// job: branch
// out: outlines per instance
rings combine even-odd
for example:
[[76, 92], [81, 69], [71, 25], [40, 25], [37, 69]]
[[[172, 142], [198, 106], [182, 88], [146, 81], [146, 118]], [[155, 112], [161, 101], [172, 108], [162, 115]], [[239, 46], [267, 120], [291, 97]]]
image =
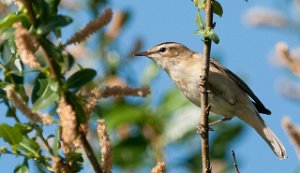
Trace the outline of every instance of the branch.
[[[209, 150], [209, 129], [208, 122], [209, 110], [210, 108], [208, 104], [208, 97], [207, 86], [209, 71], [210, 58], [211, 46], [211, 41], [208, 37], [204, 37], [204, 44], [203, 55], [204, 53], [203, 63], [204, 65], [201, 70], [200, 83], [201, 96], [200, 94], [201, 102], [201, 119], [200, 126], [201, 126], [203, 130], [201, 134], [202, 152], [202, 172], [205, 173], [210, 173], [211, 171], [210, 161]], [[212, 28], [213, 14], [212, 6], [213, 0], [207, 0], [206, 3], [205, 16], [206, 14], [206, 22], [205, 26], [207, 30], [208, 29]]]
[[233, 162], [233, 164], [235, 168], [236, 173], [240, 173], [237, 163], [234, 150], [230, 151], [232, 152]]
[[33, 26], [34, 24], [35, 26], [36, 21], [35, 18], [35, 14], [31, 5], [32, 3], [31, 1], [33, 0], [20, 0], [20, 2], [24, 4], [24, 5], [28, 11], [29, 15], [29, 19]]
[[88, 142], [85, 136], [85, 133], [83, 132], [80, 133], [80, 137], [82, 144], [82, 145], [87, 156], [91, 163], [91, 164], [93, 167], [96, 173], [101, 173], [103, 172], [101, 166], [100, 166], [94, 153], [93, 152], [92, 148]]

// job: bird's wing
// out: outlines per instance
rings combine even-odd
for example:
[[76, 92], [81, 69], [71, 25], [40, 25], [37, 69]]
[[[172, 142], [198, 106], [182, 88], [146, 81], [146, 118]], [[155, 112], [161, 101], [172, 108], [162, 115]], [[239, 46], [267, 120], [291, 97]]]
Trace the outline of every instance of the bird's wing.
[[259, 99], [248, 86], [244, 81], [243, 81], [236, 75], [231, 71], [213, 59], [211, 59], [211, 65], [218, 69], [231, 78], [241, 89], [251, 97], [255, 106], [259, 113], [261, 113], [269, 115], [271, 114], [271, 111], [267, 109]]

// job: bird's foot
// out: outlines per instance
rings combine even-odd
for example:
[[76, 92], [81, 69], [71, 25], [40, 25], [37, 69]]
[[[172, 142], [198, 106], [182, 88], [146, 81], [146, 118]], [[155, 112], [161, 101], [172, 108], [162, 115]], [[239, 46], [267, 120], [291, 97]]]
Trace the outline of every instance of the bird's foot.
[[[199, 125], [195, 128], [197, 128], [197, 133], [201, 135], [202, 136], [206, 134], [204, 133], [208, 133], [207, 132], [206, 128], [202, 125]], [[214, 129], [210, 127], [208, 127], [208, 131], [214, 131]]]

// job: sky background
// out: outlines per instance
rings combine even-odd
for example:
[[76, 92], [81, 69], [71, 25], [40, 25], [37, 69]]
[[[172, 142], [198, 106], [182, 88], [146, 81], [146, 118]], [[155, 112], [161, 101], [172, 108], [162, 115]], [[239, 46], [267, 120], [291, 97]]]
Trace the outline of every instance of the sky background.
[[[281, 126], [281, 121], [284, 115], [288, 115], [294, 123], [300, 124], [299, 117], [299, 103], [289, 100], [278, 93], [278, 85], [285, 78], [295, 79], [284, 70], [278, 68], [270, 63], [270, 57], [274, 50], [275, 44], [279, 41], [287, 41], [291, 47], [297, 46], [300, 40], [294, 32], [282, 30], [263, 28], [253, 28], [246, 25], [244, 21], [244, 15], [246, 11], [253, 7], [259, 6], [276, 8], [286, 11], [291, 10], [291, 5], [286, 4], [284, 0], [279, 0], [252, 1], [246, 2], [242, 0], [231, 0], [229, 1], [221, 2], [224, 11], [222, 19], [215, 15], [216, 27], [216, 32], [220, 38], [220, 43], [212, 46], [212, 55], [220, 58], [224, 65], [243, 78], [262, 101], [272, 112], [271, 116], [262, 115], [266, 122], [281, 140], [286, 147], [289, 157], [287, 160], [279, 160], [272, 152], [259, 135], [254, 132], [250, 127], [247, 127], [245, 132], [241, 138], [231, 146], [235, 151], [240, 170], [245, 173], [256, 172], [263, 172], [282, 173], [293, 172], [298, 169], [299, 173], [299, 163], [294, 149]], [[196, 9], [191, 1], [187, 0], [174, 0], [170, 1], [162, 0], [112, 0], [112, 9], [129, 9], [132, 13], [131, 20], [124, 29], [118, 44], [121, 50], [128, 50], [129, 43], [140, 36], [144, 41], [144, 50], [162, 42], [171, 41], [180, 42], [193, 50], [202, 52], [203, 44], [199, 36], [192, 34], [197, 27], [194, 21]], [[5, 168], [5, 172], [10, 172], [14, 169], [16, 159], [12, 156], [1, 156], [0, 169]], [[74, 17], [74, 25], [83, 25], [90, 20], [86, 14], [78, 13], [78, 17]], [[166, 88], [175, 87], [165, 72], [161, 72], [162, 87]], [[144, 58], [136, 60], [138, 68], [142, 68], [149, 64], [150, 60]], [[2, 116], [5, 112], [5, 109], [0, 109]], [[154, 87], [153, 94], [159, 92]], [[7, 122], [6, 117], [5, 119], [0, 122]], [[239, 121], [237, 118], [231, 121]], [[294, 13], [289, 12], [288, 16]], [[16, 160], [20, 162], [21, 158]], [[0, 141], [0, 145], [4, 142]]]

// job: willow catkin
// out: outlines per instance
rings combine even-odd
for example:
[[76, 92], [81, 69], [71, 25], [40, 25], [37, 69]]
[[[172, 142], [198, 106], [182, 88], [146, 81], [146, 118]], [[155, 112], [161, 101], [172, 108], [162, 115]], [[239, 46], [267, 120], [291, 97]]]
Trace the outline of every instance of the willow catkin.
[[85, 40], [91, 35], [103, 27], [110, 22], [112, 18], [112, 14], [113, 14], [111, 9], [106, 9], [103, 14], [96, 19], [87, 24], [85, 27], [78, 32], [73, 35], [65, 44], [66, 45], [72, 44], [75, 43], [79, 43]]
[[34, 53], [37, 49], [38, 48], [38, 44], [34, 37], [30, 34], [26, 28], [24, 28], [21, 22], [17, 22], [19, 23], [15, 23], [13, 26], [15, 29], [15, 43], [17, 48], [17, 52], [19, 55], [22, 62], [27, 65], [31, 68], [36, 69], [41, 67], [40, 63], [39, 63], [34, 55]]
[[112, 146], [108, 135], [106, 129], [105, 121], [103, 120], [98, 120], [98, 124], [97, 129], [98, 136], [100, 140], [101, 147], [101, 151], [102, 157], [101, 166], [103, 170], [104, 173], [111, 173], [112, 171]]
[[53, 118], [47, 115], [42, 115], [37, 112], [34, 111], [28, 107], [28, 106], [18, 93], [16, 91], [12, 85], [7, 85], [4, 89], [6, 92], [7, 98], [12, 102], [14, 106], [20, 110], [31, 122], [41, 122], [46, 125], [52, 124], [53, 122]]
[[61, 138], [63, 142], [63, 147], [66, 153], [74, 148], [74, 143], [73, 143], [78, 135], [77, 130], [77, 125], [76, 114], [71, 105], [69, 105], [65, 99], [66, 98], [61, 98], [58, 105], [57, 109], [57, 113], [58, 113], [61, 130]]

